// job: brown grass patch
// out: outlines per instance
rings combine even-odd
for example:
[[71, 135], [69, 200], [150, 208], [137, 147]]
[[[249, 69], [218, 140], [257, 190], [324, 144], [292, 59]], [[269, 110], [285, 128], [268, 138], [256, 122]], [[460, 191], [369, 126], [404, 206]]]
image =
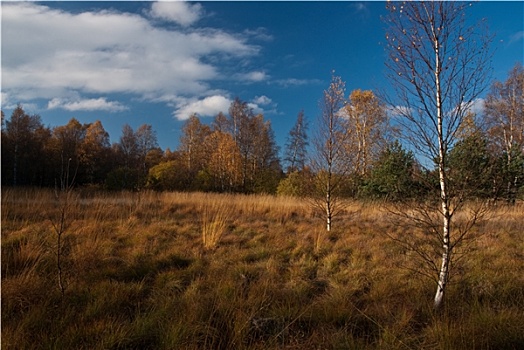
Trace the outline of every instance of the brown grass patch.
[[476, 239], [469, 244], [448, 294], [448, 306], [442, 315], [434, 315], [430, 307], [434, 283], [406, 267], [417, 268], [416, 259], [385, 234], [421, 235], [413, 228], [396, 226], [382, 206], [372, 203], [352, 203], [347, 212], [339, 216], [331, 233], [324, 232], [324, 223], [306, 203], [295, 198], [195, 193], [100, 193], [93, 195], [78, 194], [68, 208], [70, 223], [65, 234], [64, 269], [67, 288], [63, 299], [56, 285], [52, 225], [53, 193], [49, 191], [7, 189], [2, 192], [2, 347], [7, 349], [26, 348], [90, 348], [220, 349], [347, 348], [371, 349], [468, 348], [521, 348], [524, 342], [522, 321], [524, 305], [524, 239], [522, 233], [524, 218], [522, 206], [492, 208], [488, 219], [476, 227]]

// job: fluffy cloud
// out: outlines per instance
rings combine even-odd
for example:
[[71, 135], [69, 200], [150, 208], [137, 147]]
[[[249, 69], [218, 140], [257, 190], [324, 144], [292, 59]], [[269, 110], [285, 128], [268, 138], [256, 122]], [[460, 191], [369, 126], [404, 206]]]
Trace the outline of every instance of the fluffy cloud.
[[224, 96], [218, 95], [214, 95], [212, 96], [208, 96], [201, 100], [191, 100], [180, 102], [178, 103], [178, 107], [174, 115], [178, 120], [184, 120], [188, 119], [191, 115], [195, 113], [201, 116], [215, 116], [220, 112], [227, 113], [228, 110], [232, 101], [228, 98]]
[[[158, 100], [167, 95], [172, 95], [183, 98], [200, 98], [211, 95], [211, 84], [227, 76], [221, 65], [235, 66], [236, 62], [258, 54], [259, 47], [249, 44], [245, 35], [233, 34], [210, 28], [188, 29], [175, 29], [155, 26], [148, 18], [140, 15], [109, 10], [72, 13], [35, 3], [25, 2], [2, 3], [2, 89], [11, 99], [25, 103], [37, 99], [48, 99], [50, 107], [80, 110], [94, 109], [122, 110], [123, 106], [116, 101], [107, 101], [107, 94], [124, 93], [148, 100]], [[170, 20], [186, 27], [198, 20], [202, 12], [200, 4], [170, 3], [153, 3], [148, 14]], [[262, 80], [267, 76], [262, 72], [247, 73], [252, 82]], [[79, 98], [71, 99], [72, 94]]]
[[115, 101], [107, 101], [106, 98], [91, 99], [87, 99], [75, 101], [67, 101], [57, 98], [53, 98], [48, 104], [48, 109], [55, 109], [59, 108], [64, 109], [70, 111], [105, 111], [116, 112], [120, 111], [127, 110], [127, 107]]
[[481, 115], [484, 113], [484, 109], [485, 101], [483, 98], [476, 98], [471, 104], [469, 110], [473, 113], [477, 115]]
[[189, 26], [198, 21], [202, 15], [203, 12], [201, 4], [194, 4], [192, 5], [184, 1], [163, 1], [159, 2], [153, 3], [151, 8], [150, 15], [153, 17], [175, 22], [185, 27]]
[[264, 95], [260, 96], [256, 96], [253, 101], [255, 103], [258, 105], [268, 105], [272, 103], [272, 100], [266, 96]]
[[260, 113], [265, 114], [276, 114], [278, 113], [277, 108], [277, 103], [276, 103], [270, 98], [264, 95], [260, 96], [256, 96], [248, 105], [251, 109], [252, 108], [254, 113], [256, 114]]
[[[232, 101], [230, 98], [221, 94], [216, 94], [200, 99], [191, 99], [175, 98], [171, 99], [171, 103], [175, 106], [176, 110], [174, 113], [175, 118], [179, 120], [186, 120], [194, 113], [201, 117], [214, 117], [220, 112], [227, 114]], [[248, 107], [252, 109], [255, 114], [264, 113], [276, 113], [276, 103], [266, 96], [262, 95], [263, 96], [256, 96], [252, 101], [247, 103]], [[264, 109], [269, 108], [269, 111]]]
[[[6, 108], [8, 110], [15, 109], [20, 101], [14, 101], [10, 98], [9, 94], [3, 91], [0, 94], [0, 105], [5, 112]], [[36, 103], [24, 103], [23, 106], [24, 111], [29, 114], [38, 113], [36, 112], [40, 109]]]
[[[2, 91], [1, 93], [0, 91], [0, 104], [5, 108], [6, 106], [11, 104], [9, 99], [9, 95], [6, 93]], [[11, 108], [10, 106], [9, 108]]]

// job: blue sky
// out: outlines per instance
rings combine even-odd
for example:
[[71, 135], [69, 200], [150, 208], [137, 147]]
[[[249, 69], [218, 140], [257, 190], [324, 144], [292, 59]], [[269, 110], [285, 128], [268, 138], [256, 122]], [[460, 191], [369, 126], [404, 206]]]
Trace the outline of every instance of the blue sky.
[[[2, 2], [2, 76], [1, 87], [2, 109], [8, 117], [17, 103], [21, 103], [29, 114], [39, 114], [46, 126], [64, 125], [72, 116], [85, 123], [101, 120], [113, 142], [117, 142], [125, 122], [135, 128], [144, 123], [152, 124], [162, 148], [176, 149], [184, 121], [193, 112], [197, 112], [205, 123], [220, 111], [226, 112], [230, 102], [237, 96], [271, 120], [278, 144], [282, 147], [299, 111], [303, 108], [312, 128], [319, 113], [318, 102], [329, 83], [332, 69], [346, 82], [347, 95], [353, 90], [387, 88], [384, 78], [384, 28], [381, 17], [386, 14], [385, 2], [77, 2]], [[470, 19], [476, 21], [486, 17], [491, 32], [495, 34], [493, 66], [495, 79], [504, 80], [515, 62], [524, 62], [524, 2], [478, 2], [471, 8]]]

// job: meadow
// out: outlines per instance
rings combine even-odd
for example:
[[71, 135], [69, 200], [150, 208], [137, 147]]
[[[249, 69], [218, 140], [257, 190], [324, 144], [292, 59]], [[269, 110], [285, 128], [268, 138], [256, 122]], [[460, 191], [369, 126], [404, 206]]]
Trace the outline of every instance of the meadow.
[[[381, 204], [353, 202], [334, 222], [333, 231], [326, 233], [323, 219], [306, 202], [292, 197], [191, 193], [119, 193], [75, 192], [55, 195], [52, 190], [3, 188], [2, 192], [1, 221], [1, 277], [2, 349], [524, 349], [524, 204], [493, 206], [488, 219], [479, 223], [463, 257], [455, 266], [444, 309], [437, 314], [431, 306], [436, 284], [419, 272], [416, 258], [388, 237], [387, 233], [424, 234], [396, 224]], [[61, 270], [62, 291], [58, 282], [58, 266]]]

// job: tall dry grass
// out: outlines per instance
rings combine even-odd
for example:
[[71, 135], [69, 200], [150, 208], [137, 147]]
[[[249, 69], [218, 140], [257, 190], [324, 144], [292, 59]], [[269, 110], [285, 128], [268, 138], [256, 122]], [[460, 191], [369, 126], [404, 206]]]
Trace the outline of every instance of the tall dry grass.
[[227, 230], [232, 217], [232, 213], [231, 208], [223, 203], [219, 204], [217, 202], [213, 203], [206, 203], [201, 204], [202, 228], [202, 241], [204, 249], [208, 250], [216, 248], [220, 240]]
[[[402, 268], [414, 259], [383, 233], [392, 231], [411, 236], [418, 233], [395, 225], [380, 205], [354, 203], [350, 211], [340, 216], [332, 232], [323, 234], [324, 222], [308, 205], [294, 198], [194, 193], [79, 193], [69, 208], [70, 224], [64, 236], [64, 270], [67, 286], [63, 299], [56, 285], [52, 235], [53, 193], [48, 191], [3, 189], [2, 197], [2, 348], [135, 349], [310, 349], [319, 348], [342, 349], [515, 349], [523, 346], [524, 266], [523, 207], [504, 207], [493, 208], [490, 218], [477, 226], [478, 235], [449, 288], [448, 303], [444, 314], [434, 315], [431, 303], [434, 285], [411, 269]], [[205, 225], [210, 247], [203, 253]]]

